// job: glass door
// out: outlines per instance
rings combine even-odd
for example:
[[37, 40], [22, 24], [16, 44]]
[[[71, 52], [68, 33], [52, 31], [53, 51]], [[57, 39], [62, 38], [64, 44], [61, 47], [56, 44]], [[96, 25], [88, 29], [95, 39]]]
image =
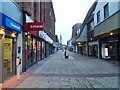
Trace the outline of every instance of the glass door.
[[3, 75], [4, 77], [2, 78], [6, 79], [10, 77], [14, 74], [15, 74], [15, 56], [12, 55], [15, 55], [15, 51], [14, 53], [15, 49], [14, 48], [16, 47], [12, 47], [14, 46], [13, 41], [13, 39], [11, 38], [5, 38], [4, 43], [4, 71]]

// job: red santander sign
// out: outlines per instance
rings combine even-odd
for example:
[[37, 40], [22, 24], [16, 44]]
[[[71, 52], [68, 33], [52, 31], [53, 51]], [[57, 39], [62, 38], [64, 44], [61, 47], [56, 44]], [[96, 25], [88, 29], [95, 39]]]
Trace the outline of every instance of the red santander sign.
[[28, 27], [28, 30], [33, 31], [40, 31], [44, 30], [43, 26], [44, 28], [43, 22], [29, 22], [31, 23], [27, 23]]

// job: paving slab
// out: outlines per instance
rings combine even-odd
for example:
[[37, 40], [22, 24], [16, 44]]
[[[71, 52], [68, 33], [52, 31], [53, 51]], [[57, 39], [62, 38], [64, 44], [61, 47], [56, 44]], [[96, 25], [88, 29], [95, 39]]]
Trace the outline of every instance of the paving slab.
[[70, 52], [68, 52], [69, 56], [68, 60], [64, 58], [64, 54], [60, 51], [59, 51], [39, 62], [35, 65], [29, 69], [30, 75], [23, 80], [25, 81], [23, 81], [18, 84], [17, 84], [16, 88], [42, 88], [51, 89], [53, 88], [58, 90], [62, 89], [61, 90], [65, 89], [67, 90], [68, 88], [72, 90], [77, 90], [78, 88], [82, 88], [82, 90], [89, 88], [93, 89], [95, 88], [99, 88], [99, 89], [103, 88], [107, 89], [108, 88], [118, 88], [118, 75], [117, 77], [118, 71], [118, 66], [115, 66], [110, 63], [108, 63], [105, 61], [83, 55], [83, 56], [79, 54]]

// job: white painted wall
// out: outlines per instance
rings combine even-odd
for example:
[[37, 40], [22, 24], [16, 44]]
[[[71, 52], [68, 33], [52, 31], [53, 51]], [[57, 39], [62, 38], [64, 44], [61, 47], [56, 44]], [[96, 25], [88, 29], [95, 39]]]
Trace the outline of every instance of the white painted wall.
[[95, 9], [94, 19], [95, 25], [96, 27], [97, 23], [97, 13], [100, 9], [100, 21], [101, 23], [104, 19], [104, 6], [108, 3], [109, 9], [109, 16], [113, 15], [113, 14], [119, 10], [118, 3], [119, 2], [99, 2], [101, 0], [98, 0], [98, 2]]
[[[21, 59], [21, 60], [20, 72], [22, 72], [22, 33], [19, 33], [17, 39], [18, 44], [17, 45], [17, 57], [20, 57]], [[18, 53], [18, 47], [21, 47], [21, 53]]]

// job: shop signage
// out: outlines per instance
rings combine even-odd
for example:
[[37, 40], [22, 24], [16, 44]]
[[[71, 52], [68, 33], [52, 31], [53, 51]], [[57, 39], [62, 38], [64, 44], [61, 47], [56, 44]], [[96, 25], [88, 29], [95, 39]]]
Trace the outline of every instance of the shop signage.
[[42, 31], [43, 29], [43, 22], [29, 22], [31, 23], [27, 23], [28, 27], [28, 30], [33, 31]]
[[18, 32], [21, 32], [22, 30], [22, 28], [19, 24], [12, 20], [6, 17], [5, 21], [6, 19], [6, 23], [5, 23], [7, 27], [14, 30]]
[[92, 41], [94, 42], [89, 42], [89, 45], [97, 45], [98, 43], [98, 41]]
[[39, 31], [39, 37], [43, 38], [44, 40], [51, 44], [53, 43], [53, 40], [43, 31]]

